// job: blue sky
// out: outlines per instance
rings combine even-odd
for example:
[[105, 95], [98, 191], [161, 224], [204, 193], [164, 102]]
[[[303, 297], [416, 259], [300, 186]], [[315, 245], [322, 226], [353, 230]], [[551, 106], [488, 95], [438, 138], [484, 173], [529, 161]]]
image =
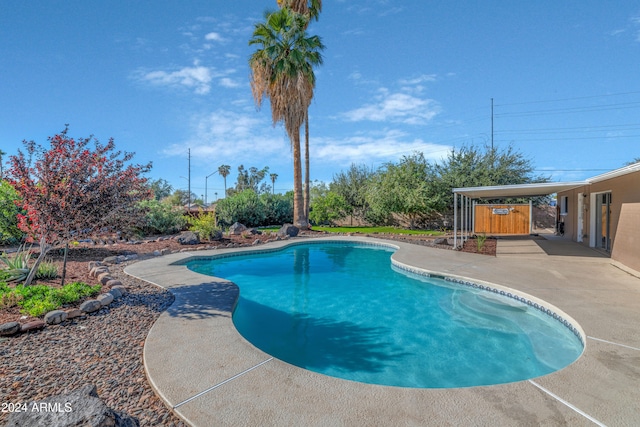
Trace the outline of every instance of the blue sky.
[[[491, 144], [491, 102], [494, 98], [494, 144], [500, 148], [510, 144], [533, 161], [537, 172], [558, 181], [583, 179], [616, 168], [640, 155], [640, 5], [635, 1], [537, 1], [468, 1], [464, 2], [360, 0], [325, 0], [320, 20], [311, 25], [308, 32], [321, 36], [326, 47], [323, 66], [317, 70], [317, 88], [310, 110], [312, 179], [326, 182], [353, 162], [376, 167], [418, 150], [437, 162], [453, 147]], [[43, 143], [69, 123], [71, 137], [94, 136], [105, 143], [112, 136], [120, 150], [136, 152], [135, 162], [154, 162], [150, 178], [165, 178], [176, 188], [187, 188], [187, 149], [191, 148], [191, 190], [204, 195], [205, 178], [224, 163], [232, 166], [229, 184], [235, 182], [237, 165], [267, 167], [278, 176], [276, 191], [292, 189], [292, 163], [288, 139], [282, 126], [272, 127], [268, 102], [257, 112], [250, 92], [247, 60], [252, 51], [247, 42], [265, 10], [275, 8], [275, 0], [124, 2], [56, 0], [22, 2], [3, 0], [0, 23], [0, 149], [13, 155], [25, 139]], [[223, 180], [215, 174], [208, 179], [208, 200], [222, 196]]]

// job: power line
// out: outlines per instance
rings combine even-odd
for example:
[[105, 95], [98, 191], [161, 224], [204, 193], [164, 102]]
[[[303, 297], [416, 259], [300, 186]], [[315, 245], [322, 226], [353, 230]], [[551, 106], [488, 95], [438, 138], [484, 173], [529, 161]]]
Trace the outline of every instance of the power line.
[[498, 134], [509, 133], [517, 133], [521, 134], [534, 133], [563, 133], [580, 132], [585, 133], [611, 131], [614, 130], [620, 131], [627, 130], [640, 130], [640, 123], [636, 124], [612, 125], [589, 126], [573, 127], [551, 128], [525, 129], [509, 129], [497, 131]]
[[539, 115], [560, 114], [577, 113], [614, 110], [636, 108], [640, 108], [640, 102], [627, 102], [629, 103], [608, 104], [599, 106], [577, 107], [560, 108], [556, 109], [539, 110], [516, 112], [497, 113], [495, 117], [519, 117]]
[[[620, 135], [616, 136], [588, 136], [578, 137], [560, 137], [552, 138], [554, 137], [544, 138], [515, 138], [518, 142], [523, 141], [553, 141], [576, 140], [606, 140], [628, 138], [640, 138], [640, 135]], [[507, 142], [507, 140], [499, 140], [502, 142]]]
[[548, 100], [528, 101], [514, 103], [500, 104], [496, 104], [496, 106], [503, 106], [526, 105], [544, 103], [559, 102], [570, 101], [574, 101], [588, 99], [603, 98], [608, 97], [628, 95], [636, 94], [640, 94], [640, 91], [631, 91], [625, 92], [611, 94], [595, 95], [586, 96], [569, 98], [564, 98]]

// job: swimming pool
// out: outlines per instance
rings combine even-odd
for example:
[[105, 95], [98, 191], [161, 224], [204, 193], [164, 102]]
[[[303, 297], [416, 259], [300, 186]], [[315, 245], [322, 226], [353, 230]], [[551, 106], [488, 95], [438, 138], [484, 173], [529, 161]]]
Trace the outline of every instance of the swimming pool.
[[187, 265], [190, 270], [231, 280], [240, 287], [240, 297], [232, 318], [237, 330], [256, 347], [288, 363], [320, 373], [349, 380], [392, 386], [440, 388], [497, 384], [522, 380], [547, 374], [567, 366], [581, 356], [583, 344], [575, 333], [558, 320], [521, 301], [449, 281], [416, 275], [391, 266], [391, 248], [370, 245], [325, 242], [289, 246], [277, 251], [191, 260]]

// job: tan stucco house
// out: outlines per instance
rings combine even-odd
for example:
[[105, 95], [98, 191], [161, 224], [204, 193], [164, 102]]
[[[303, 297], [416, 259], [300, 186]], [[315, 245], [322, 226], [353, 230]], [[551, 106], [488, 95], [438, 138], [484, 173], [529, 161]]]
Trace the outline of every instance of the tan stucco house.
[[557, 193], [559, 213], [559, 221], [564, 223], [564, 237], [591, 247], [610, 253], [612, 258], [640, 272], [640, 162], [586, 180], [584, 185]]
[[[640, 272], [640, 162], [581, 181], [464, 188], [453, 188], [457, 219], [453, 222], [461, 229], [461, 237], [473, 230], [473, 214], [470, 208], [475, 200], [517, 197], [531, 197], [557, 193], [558, 221], [563, 232], [563, 237], [611, 255], [611, 258], [635, 270]], [[457, 241], [458, 233], [457, 228], [455, 234]]]

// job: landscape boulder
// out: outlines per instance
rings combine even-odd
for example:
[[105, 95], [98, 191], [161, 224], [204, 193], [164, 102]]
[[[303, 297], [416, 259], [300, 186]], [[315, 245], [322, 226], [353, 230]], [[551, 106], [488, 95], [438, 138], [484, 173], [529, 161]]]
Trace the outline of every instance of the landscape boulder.
[[0, 325], [0, 336], [7, 336], [12, 335], [20, 331], [21, 327], [20, 323], [15, 321], [10, 322], [6, 323]]
[[45, 314], [44, 319], [45, 323], [50, 324], [57, 324], [61, 323], [67, 319], [68, 315], [68, 313], [64, 311], [60, 310], [54, 310]]
[[214, 230], [209, 237], [210, 240], [213, 241], [221, 240], [223, 238], [223, 234], [222, 231], [218, 230]]
[[117, 256], [110, 256], [103, 259], [102, 262], [106, 264], [118, 264], [124, 261], [125, 257], [120, 255], [115, 255]]
[[63, 427], [80, 426], [103, 427], [140, 427], [139, 420], [123, 412], [115, 411], [107, 406], [98, 396], [96, 386], [89, 384], [77, 390], [68, 394], [52, 396], [38, 401], [26, 402], [26, 411], [14, 412], [9, 415], [6, 427]]
[[122, 293], [118, 287], [110, 289], [108, 293], [112, 295], [114, 299], [120, 299], [118, 298], [122, 297]]
[[299, 231], [298, 227], [295, 226], [291, 224], [284, 224], [277, 233], [277, 237], [283, 238], [287, 236], [290, 237], [295, 237], [298, 235]]
[[84, 312], [87, 313], [91, 313], [100, 310], [101, 307], [102, 309], [102, 305], [99, 301], [95, 300], [87, 300], [81, 304], [79, 308]]
[[243, 232], [247, 230], [246, 226], [238, 222], [235, 223], [229, 227], [229, 234], [232, 235], [241, 235], [242, 233]]
[[433, 242], [434, 245], [448, 245], [448, 239], [446, 238], [435, 238]]
[[22, 324], [21, 325], [21, 332], [26, 332], [30, 331], [44, 328], [45, 324], [43, 320], [38, 319]]
[[200, 243], [200, 241], [199, 236], [195, 233], [190, 231], [186, 231], [182, 233], [177, 237], [177, 241], [182, 245], [195, 245]]
[[101, 294], [96, 297], [96, 299], [102, 306], [106, 306], [110, 304], [114, 301], [114, 297], [115, 296], [110, 293], [104, 293], [106, 294]]

